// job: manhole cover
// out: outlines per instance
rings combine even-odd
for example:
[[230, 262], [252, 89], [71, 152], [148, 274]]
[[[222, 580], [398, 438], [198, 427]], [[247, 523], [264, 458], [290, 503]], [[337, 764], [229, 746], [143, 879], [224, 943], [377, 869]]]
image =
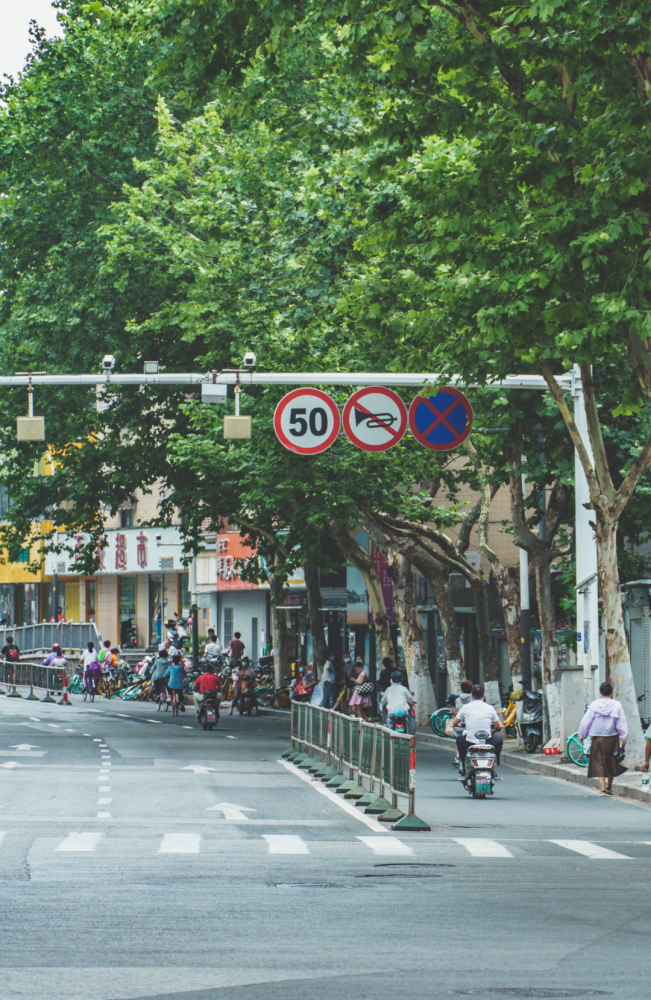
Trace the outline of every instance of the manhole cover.
[[356, 875], [355, 877], [359, 879], [386, 879], [390, 878], [411, 879], [430, 879], [444, 877], [441, 875], [432, 873], [400, 872], [385, 872], [383, 873], [375, 873]]
[[338, 884], [324, 883], [275, 883], [275, 887], [283, 889], [341, 889], [354, 888], [351, 886]]
[[389, 867], [394, 868], [398, 867], [413, 868], [439, 868], [443, 867], [447, 868], [456, 867], [456, 865], [445, 863], [378, 863], [373, 866], [376, 868], [382, 868]]
[[579, 997], [614, 995], [612, 992], [588, 989], [538, 988], [497, 987], [493, 988], [461, 989], [453, 991], [456, 995], [494, 996], [500, 996], [520, 998], [569, 998], [573, 999]]

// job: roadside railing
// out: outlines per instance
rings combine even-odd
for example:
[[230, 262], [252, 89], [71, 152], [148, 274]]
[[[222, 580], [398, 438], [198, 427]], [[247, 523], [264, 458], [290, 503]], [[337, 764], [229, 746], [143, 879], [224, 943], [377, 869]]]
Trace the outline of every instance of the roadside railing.
[[63, 649], [80, 651], [84, 649], [89, 641], [93, 641], [97, 647], [102, 638], [94, 622], [86, 623], [45, 623], [22, 626], [4, 626], [0, 628], [0, 648], [5, 645], [8, 636], [12, 636], [14, 643], [18, 646], [22, 653], [29, 653], [46, 650], [51, 650], [54, 643], [59, 643]]
[[65, 670], [51, 666], [45, 666], [37, 662], [20, 661], [15, 663], [5, 662], [0, 662], [0, 684], [6, 685], [6, 691], [2, 692], [9, 697], [22, 697], [15, 689], [20, 686], [30, 688], [29, 700], [40, 700], [34, 694], [34, 688], [46, 690], [46, 701], [52, 701], [51, 694], [62, 694], [66, 675]]
[[[415, 815], [416, 765], [416, 737], [396, 732], [388, 728], [311, 704], [293, 702], [291, 718], [291, 748], [283, 755], [302, 769], [310, 771], [320, 777], [331, 787], [385, 822], [395, 822], [394, 830], [430, 830], [429, 826]], [[399, 797], [407, 798], [407, 813], [398, 806]], [[348, 767], [348, 779], [344, 776]]]

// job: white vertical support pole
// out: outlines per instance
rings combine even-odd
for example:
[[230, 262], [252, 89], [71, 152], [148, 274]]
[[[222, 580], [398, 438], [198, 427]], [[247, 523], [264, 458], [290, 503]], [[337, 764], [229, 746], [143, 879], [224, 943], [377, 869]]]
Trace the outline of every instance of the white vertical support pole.
[[[590, 524], [595, 514], [585, 506], [590, 500], [588, 484], [578, 455], [575, 450], [575, 510], [576, 554], [576, 580], [578, 584], [597, 574], [597, 550], [595, 534]], [[605, 680], [605, 663], [600, 663], [598, 635], [599, 630], [598, 583], [596, 578], [583, 594], [577, 591], [577, 650], [581, 656], [581, 650], [590, 660], [590, 667], [597, 666], [596, 677], [591, 677], [589, 698], [586, 690], [587, 701], [594, 698], [595, 684]], [[574, 419], [591, 461], [594, 461], [589, 438], [579, 367], [575, 365], [572, 395], [574, 399]], [[585, 629], [584, 624], [588, 625], [589, 643], [584, 651]]]
[[590, 602], [590, 597], [593, 587], [587, 585], [581, 596], [577, 594], [577, 603], [581, 602], [583, 606], [582, 641], [579, 647], [583, 654], [584, 699], [587, 706], [594, 698], [594, 685], [592, 677], [592, 659], [591, 655], [592, 637]]
[[531, 646], [530, 641], [530, 607], [529, 584], [529, 556], [527, 551], [520, 548], [520, 591], [521, 627], [522, 684], [525, 689], [531, 689], [532, 682]]

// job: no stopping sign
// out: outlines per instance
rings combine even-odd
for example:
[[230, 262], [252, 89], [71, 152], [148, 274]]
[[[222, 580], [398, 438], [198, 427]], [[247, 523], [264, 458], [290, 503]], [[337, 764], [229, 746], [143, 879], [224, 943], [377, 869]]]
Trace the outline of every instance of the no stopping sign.
[[307, 388], [294, 390], [286, 395], [277, 405], [274, 416], [274, 428], [280, 442], [288, 449], [298, 454], [309, 455], [318, 454], [332, 445], [336, 439], [341, 425], [339, 410], [330, 396], [318, 389]]

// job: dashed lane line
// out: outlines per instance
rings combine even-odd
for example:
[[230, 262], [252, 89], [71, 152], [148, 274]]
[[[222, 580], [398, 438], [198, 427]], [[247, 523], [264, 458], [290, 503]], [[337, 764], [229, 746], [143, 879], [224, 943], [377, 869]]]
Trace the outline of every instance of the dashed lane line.
[[509, 858], [513, 857], [512, 853], [503, 845], [494, 840], [486, 838], [453, 838], [455, 842], [459, 844], [466, 849], [471, 856], [476, 857], [496, 857]]
[[408, 855], [413, 855], [413, 850], [397, 838], [393, 837], [375, 837], [357, 836], [356, 839], [360, 841], [370, 848], [375, 855], [389, 856]]
[[268, 854], [301, 855], [305, 855], [310, 853], [308, 846], [299, 836], [293, 835], [264, 835], [263, 839], [268, 842]]

